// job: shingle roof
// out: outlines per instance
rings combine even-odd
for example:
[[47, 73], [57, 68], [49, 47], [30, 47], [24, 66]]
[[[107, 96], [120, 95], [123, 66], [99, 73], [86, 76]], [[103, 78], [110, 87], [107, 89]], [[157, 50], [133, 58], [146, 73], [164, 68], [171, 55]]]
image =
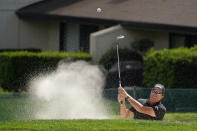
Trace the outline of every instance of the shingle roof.
[[[121, 24], [133, 27], [151, 29], [156, 29], [171, 31], [180, 31], [193, 33], [197, 33], [197, 0], [45, 0], [45, 1], [34, 4], [21, 9], [17, 11], [18, 17], [31, 18], [38, 18], [58, 20], [62, 20], [70, 22], [76, 22], [102, 24]], [[96, 10], [99, 6], [102, 9], [102, 13], [97, 13]]]

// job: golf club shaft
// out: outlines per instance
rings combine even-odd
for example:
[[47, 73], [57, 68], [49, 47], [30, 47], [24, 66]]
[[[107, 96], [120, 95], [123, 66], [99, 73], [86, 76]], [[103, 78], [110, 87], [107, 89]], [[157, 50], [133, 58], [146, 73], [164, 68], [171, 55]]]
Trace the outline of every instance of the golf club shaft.
[[117, 53], [118, 65], [118, 69], [119, 83], [119, 87], [121, 87], [121, 78], [120, 71], [120, 67], [119, 54], [119, 44], [117, 40]]

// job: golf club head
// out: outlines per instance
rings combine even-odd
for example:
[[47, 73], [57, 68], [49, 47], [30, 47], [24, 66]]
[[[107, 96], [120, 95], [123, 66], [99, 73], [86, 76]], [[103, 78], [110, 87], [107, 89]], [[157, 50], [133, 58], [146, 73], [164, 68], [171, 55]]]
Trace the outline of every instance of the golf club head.
[[118, 35], [120, 36], [117, 36], [116, 40], [117, 38], [117, 40], [125, 38], [125, 36], [123, 35]]

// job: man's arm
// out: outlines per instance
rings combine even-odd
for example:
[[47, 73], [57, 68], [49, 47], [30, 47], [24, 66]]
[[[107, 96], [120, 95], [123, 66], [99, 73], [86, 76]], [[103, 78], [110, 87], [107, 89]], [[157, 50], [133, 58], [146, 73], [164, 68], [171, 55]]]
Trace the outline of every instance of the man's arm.
[[126, 119], [130, 117], [133, 113], [134, 112], [132, 112], [128, 109], [126, 109], [125, 105], [120, 105], [120, 111], [121, 117], [122, 119]]
[[155, 113], [152, 107], [144, 106], [136, 100], [130, 96], [128, 94], [127, 99], [128, 101], [138, 112], [152, 116], [152, 117], [156, 117]]
[[121, 87], [119, 87], [119, 91], [121, 95], [122, 94], [125, 98], [126, 97], [128, 101], [131, 105], [132, 106], [139, 112], [145, 114], [152, 116], [152, 117], [156, 117], [155, 113], [152, 107], [144, 106], [139, 102], [132, 97]]
[[130, 117], [131, 115], [132, 114], [134, 113], [132, 112], [128, 109], [126, 109], [125, 102], [125, 98], [123, 97], [119, 94], [118, 95], [118, 100], [120, 104], [120, 114], [122, 119], [126, 119]]

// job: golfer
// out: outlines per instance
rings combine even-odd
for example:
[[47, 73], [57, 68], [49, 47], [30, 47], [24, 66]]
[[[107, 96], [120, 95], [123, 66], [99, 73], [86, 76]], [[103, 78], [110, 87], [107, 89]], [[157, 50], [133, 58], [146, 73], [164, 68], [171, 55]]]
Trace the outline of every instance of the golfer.
[[[165, 90], [164, 86], [160, 84], [156, 84], [151, 90], [150, 97], [149, 99], [140, 99], [136, 100], [132, 97], [121, 87], [118, 88], [118, 100], [120, 104], [120, 111], [121, 117], [122, 119], [126, 119], [130, 117], [133, 113], [134, 117], [134, 119], [154, 120], [162, 120], [165, 114], [166, 110], [166, 109], [162, 103], [161, 105], [161, 101], [164, 97]], [[125, 99], [130, 103], [132, 107], [130, 109], [126, 109], [125, 103]]]

